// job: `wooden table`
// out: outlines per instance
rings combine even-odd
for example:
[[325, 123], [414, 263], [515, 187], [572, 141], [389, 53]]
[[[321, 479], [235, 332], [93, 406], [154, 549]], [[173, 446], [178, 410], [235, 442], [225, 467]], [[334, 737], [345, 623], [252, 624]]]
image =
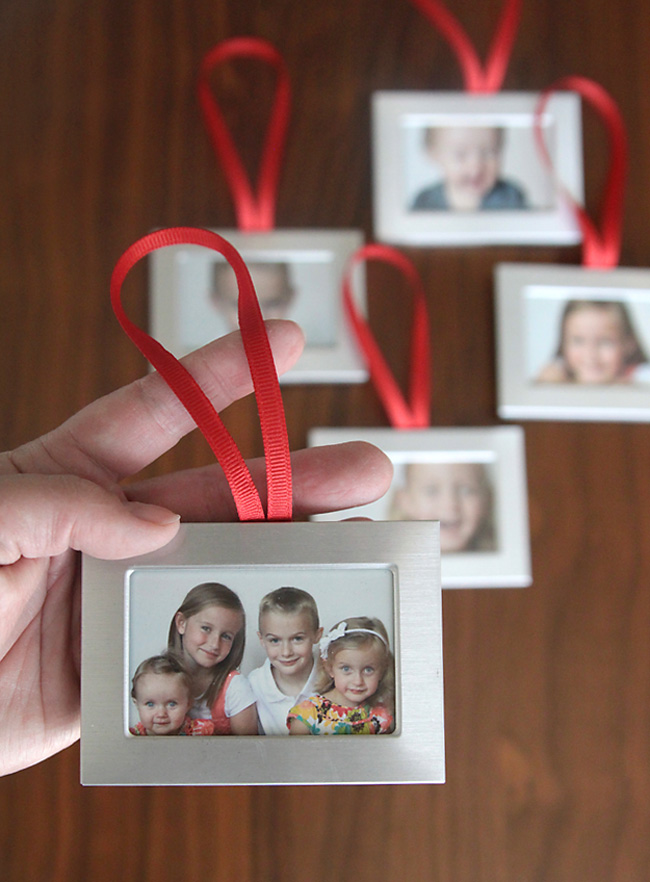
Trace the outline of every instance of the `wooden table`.
[[[78, 782], [78, 747], [0, 782], [0, 866], [5, 880], [261, 880], [346, 878], [515, 882], [645, 882], [650, 870], [650, 518], [649, 427], [642, 425], [537, 422], [525, 424], [534, 581], [527, 590], [449, 591], [444, 597], [447, 782], [444, 786], [202, 789], [82, 789]], [[235, 221], [229, 196], [202, 129], [193, 92], [201, 54], [220, 39], [241, 33], [263, 35], [282, 49], [293, 77], [294, 111], [278, 206], [278, 225], [288, 227], [361, 227], [372, 236], [368, 97], [376, 89], [460, 89], [460, 73], [448, 47], [406, 0], [273, 1], [7, 0], [0, 8], [0, 292], [3, 316], [0, 349], [0, 442], [6, 450], [57, 425], [80, 406], [144, 373], [145, 364], [114, 321], [107, 296], [112, 265], [127, 244], [155, 226], [182, 224], [228, 227]], [[647, 267], [650, 178], [650, 15], [643, 1], [539, 0], [526, 5], [505, 88], [535, 90], [570, 72], [594, 77], [613, 93], [629, 126], [631, 156], [621, 265]], [[435, 381], [432, 423], [443, 427], [497, 424], [491, 269], [499, 261], [579, 262], [578, 248], [409, 249], [426, 285], [432, 321]], [[285, 398], [292, 447], [304, 446], [307, 430], [318, 425], [387, 425], [373, 389], [364, 386], [287, 387]], [[252, 100], [269, 95], [268, 77], [252, 72], [226, 75], [228, 114], [242, 107], [237, 129], [248, 163], [255, 162], [258, 120], [246, 118]], [[378, 273], [371, 302], [372, 320], [387, 356], [402, 378], [407, 339], [395, 317], [391, 282]], [[589, 207], [597, 207], [607, 157], [606, 140], [599, 123], [586, 113], [586, 190]], [[483, 54], [501, 3], [450, 2]], [[261, 453], [252, 401], [231, 408], [226, 419], [246, 456]], [[152, 474], [211, 461], [203, 440], [192, 436], [150, 470]], [[130, 315], [146, 323], [145, 273], [131, 286]]]

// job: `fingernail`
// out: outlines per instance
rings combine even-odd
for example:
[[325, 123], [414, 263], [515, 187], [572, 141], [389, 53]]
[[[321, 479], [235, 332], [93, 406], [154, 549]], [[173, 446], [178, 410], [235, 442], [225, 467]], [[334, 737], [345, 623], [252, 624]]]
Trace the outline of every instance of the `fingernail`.
[[165, 508], [155, 505], [136, 502], [129, 502], [128, 507], [132, 514], [144, 521], [161, 526], [165, 526], [180, 522], [181, 516]]

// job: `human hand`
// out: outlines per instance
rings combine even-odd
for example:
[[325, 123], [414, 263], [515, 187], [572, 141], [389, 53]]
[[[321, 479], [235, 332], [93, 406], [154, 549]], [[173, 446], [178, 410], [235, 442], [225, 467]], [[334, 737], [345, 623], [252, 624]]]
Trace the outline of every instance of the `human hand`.
[[[195, 427], [188, 413], [158, 374], [151, 374], [89, 405], [57, 429], [9, 453], [0, 454], [0, 748], [0, 774], [8, 774], [38, 762], [67, 747], [79, 737], [80, 614], [79, 551], [104, 559], [119, 559], [149, 552], [166, 545], [176, 534], [181, 517], [188, 521], [236, 521], [236, 512], [230, 490], [218, 465], [180, 472], [123, 486], [119, 482], [139, 472]], [[389, 461], [379, 450], [362, 442], [299, 451], [292, 455], [295, 515], [347, 508], [372, 501], [387, 491], [393, 471]], [[240, 336], [238, 331], [188, 356], [184, 361], [218, 411], [253, 390]], [[279, 374], [293, 366], [302, 349], [302, 333], [291, 322], [268, 322], [267, 329]], [[248, 464], [264, 503], [265, 461], [255, 460]]]

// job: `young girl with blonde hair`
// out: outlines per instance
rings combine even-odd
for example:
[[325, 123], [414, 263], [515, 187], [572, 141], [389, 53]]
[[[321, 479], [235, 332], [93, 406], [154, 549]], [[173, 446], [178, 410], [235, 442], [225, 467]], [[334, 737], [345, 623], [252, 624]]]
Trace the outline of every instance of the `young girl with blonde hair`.
[[320, 642], [320, 672], [315, 685], [316, 693], [291, 709], [286, 721], [291, 735], [322, 734], [386, 734], [394, 730], [394, 662], [385, 626], [378, 618], [352, 617], [338, 623]]

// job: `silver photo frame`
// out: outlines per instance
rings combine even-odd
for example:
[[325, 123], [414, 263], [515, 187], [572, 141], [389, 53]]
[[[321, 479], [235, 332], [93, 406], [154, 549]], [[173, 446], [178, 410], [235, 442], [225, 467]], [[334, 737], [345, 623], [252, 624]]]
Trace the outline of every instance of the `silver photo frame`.
[[[368, 517], [380, 521], [423, 517], [440, 520], [441, 580], [443, 589], [526, 587], [532, 582], [524, 436], [520, 426], [500, 426], [489, 428], [436, 428], [417, 430], [316, 428], [308, 436], [310, 447], [360, 439], [375, 444], [387, 454], [395, 467], [391, 488], [383, 498], [371, 504], [336, 513], [335, 517]], [[324, 514], [314, 516], [314, 520], [323, 521], [335, 516]]]
[[650, 270], [617, 268], [608, 271], [578, 267], [526, 264], [502, 264], [495, 267], [497, 354], [498, 413], [505, 418], [648, 422], [650, 417]]
[[[581, 233], [574, 214], [559, 194], [553, 177], [543, 162], [534, 138], [534, 113], [539, 93], [504, 93], [481, 95], [459, 93], [377, 92], [372, 100], [374, 221], [376, 238], [391, 243], [420, 246], [446, 246], [516, 244], [544, 244], [571, 245], [581, 241]], [[564, 93], [552, 95], [540, 120], [556, 177], [579, 204], [583, 201], [583, 177], [580, 97], [575, 93]]]
[[[237, 230], [216, 230], [239, 251], [250, 270], [264, 317], [293, 319], [305, 332], [305, 350], [295, 367], [280, 378], [282, 383], [364, 382], [369, 374], [348, 329], [343, 313], [341, 287], [344, 269], [349, 258], [363, 243], [363, 234], [357, 230], [276, 230], [266, 233], [243, 233]], [[150, 257], [150, 284], [149, 289], [150, 333], [178, 358], [237, 328], [237, 288], [234, 273], [225, 260], [216, 252], [193, 245], [179, 245], [157, 250]], [[355, 284], [361, 310], [365, 309], [365, 278], [362, 270]]]
[[[102, 561], [84, 555], [82, 565], [82, 695], [81, 782], [87, 785], [188, 785], [436, 783], [444, 782], [444, 742], [440, 573], [437, 523], [287, 523], [185, 524], [171, 544], [154, 553], [122, 561]], [[254, 636], [259, 595], [288, 583], [310, 590], [322, 607], [322, 622], [326, 629], [344, 617], [382, 611], [395, 661], [395, 731], [375, 737], [286, 737], [261, 735], [196, 737], [134, 737], [129, 733], [131, 676], [141, 658], [166, 646], [165, 617], [176, 608], [190, 584], [228, 580], [240, 596]]]

